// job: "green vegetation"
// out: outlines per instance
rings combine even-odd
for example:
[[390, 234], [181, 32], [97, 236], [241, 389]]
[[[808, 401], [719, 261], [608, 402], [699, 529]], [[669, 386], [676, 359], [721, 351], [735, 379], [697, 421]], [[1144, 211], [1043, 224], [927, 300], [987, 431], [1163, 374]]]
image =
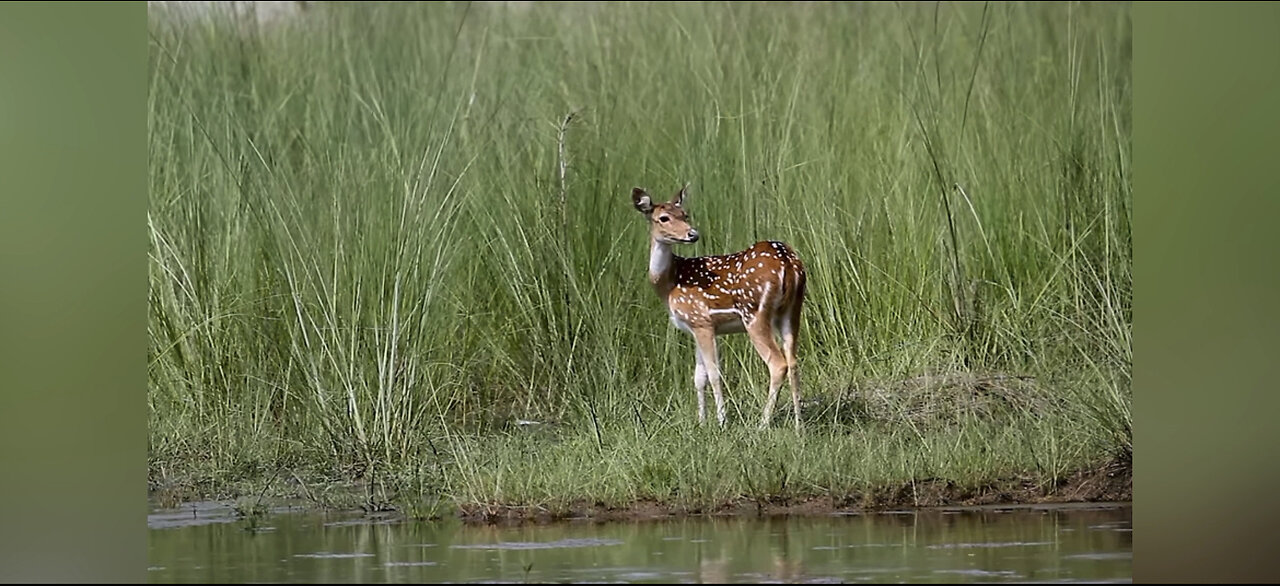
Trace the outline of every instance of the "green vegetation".
[[[844, 496], [929, 478], [972, 487], [1016, 476], [1045, 487], [1075, 471], [1132, 456], [1131, 36], [1128, 3], [696, 3], [578, 4], [322, 3], [297, 16], [255, 25], [219, 18], [176, 23], [152, 16], [150, 43], [150, 244], [149, 455], [152, 486], [195, 497], [299, 490], [311, 495], [350, 481], [401, 507], [503, 505], [560, 508], [579, 500], [621, 505], [639, 499], [703, 507], [734, 498]], [[719, 349], [731, 416], [728, 429], [695, 425], [693, 340], [670, 325], [646, 279], [648, 232], [629, 200], [633, 185], [667, 196], [691, 181], [688, 206], [703, 239], [676, 251], [687, 256], [730, 252], [767, 238], [791, 242], [811, 272], [799, 351], [806, 429], [794, 433], [785, 387], [771, 430], [755, 431], [769, 375], [745, 336], [722, 338]]]

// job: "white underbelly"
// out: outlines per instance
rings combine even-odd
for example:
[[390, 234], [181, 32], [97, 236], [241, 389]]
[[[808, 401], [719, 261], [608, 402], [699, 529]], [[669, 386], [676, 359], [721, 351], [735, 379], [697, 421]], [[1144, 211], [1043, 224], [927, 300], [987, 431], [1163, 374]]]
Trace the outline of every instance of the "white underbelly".
[[[740, 314], [734, 310], [711, 310], [709, 318], [714, 325], [715, 334], [745, 333], [746, 329]], [[670, 311], [669, 316], [672, 324], [679, 329], [692, 334], [692, 328], [689, 323], [680, 317], [675, 311]]]
[[709, 316], [713, 323], [716, 334], [724, 334], [745, 332], [745, 328], [741, 314], [737, 309], [729, 308], [731, 309], [715, 309], [709, 310]]

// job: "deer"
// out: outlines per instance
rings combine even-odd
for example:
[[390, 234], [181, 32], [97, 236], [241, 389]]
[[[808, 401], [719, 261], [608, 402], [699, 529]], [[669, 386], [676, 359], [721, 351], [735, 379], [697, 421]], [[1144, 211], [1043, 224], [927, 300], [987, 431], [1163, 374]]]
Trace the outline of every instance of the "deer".
[[668, 312], [672, 325], [690, 335], [695, 343], [695, 384], [698, 424], [706, 422], [705, 387], [710, 383], [714, 397], [718, 425], [725, 426], [726, 414], [718, 355], [718, 336], [746, 333], [770, 372], [769, 389], [759, 428], [768, 428], [783, 380], [790, 386], [796, 430], [800, 430], [800, 388], [796, 349], [806, 291], [806, 268], [792, 247], [778, 240], [763, 240], [735, 253], [687, 258], [674, 254], [673, 246], [698, 242], [700, 236], [684, 206], [689, 186], [688, 182], [666, 203], [657, 203], [643, 187], [632, 188], [632, 203], [649, 223], [650, 256], [647, 278]]

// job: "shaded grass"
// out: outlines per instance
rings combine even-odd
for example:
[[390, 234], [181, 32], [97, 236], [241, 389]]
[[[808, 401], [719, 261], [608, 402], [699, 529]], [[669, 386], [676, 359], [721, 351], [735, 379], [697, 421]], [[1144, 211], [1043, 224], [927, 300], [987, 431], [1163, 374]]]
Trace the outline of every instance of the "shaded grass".
[[[936, 476], [972, 484], [1028, 473], [1045, 481], [1131, 451], [1130, 33], [1126, 3], [532, 5], [327, 3], [294, 19], [249, 26], [220, 17], [178, 25], [153, 16], [150, 100], [150, 466], [152, 483], [212, 496], [296, 473], [313, 481], [392, 485], [402, 502], [563, 504], [571, 499], [673, 499], [703, 503], [747, 493], [836, 493]], [[744, 337], [723, 339], [720, 348], [733, 428], [704, 431], [693, 426], [692, 341], [670, 327], [645, 279], [646, 234], [627, 197], [632, 185], [672, 191], [693, 181], [689, 205], [703, 239], [680, 254], [726, 253], [767, 237], [791, 242], [812, 272], [799, 355], [810, 427], [803, 433], [739, 429], [761, 409], [767, 372]], [[973, 404], [975, 384], [997, 373], [1036, 383], [1006, 388], [1004, 408]], [[910, 385], [926, 373], [961, 373], [963, 385]]]

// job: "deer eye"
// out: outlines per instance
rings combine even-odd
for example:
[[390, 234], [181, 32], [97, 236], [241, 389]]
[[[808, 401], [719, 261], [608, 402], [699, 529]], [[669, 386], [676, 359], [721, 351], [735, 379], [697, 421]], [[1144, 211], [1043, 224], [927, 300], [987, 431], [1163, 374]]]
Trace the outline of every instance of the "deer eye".
[[670, 218], [667, 216], [659, 216], [659, 221], [664, 223], [669, 222]]

